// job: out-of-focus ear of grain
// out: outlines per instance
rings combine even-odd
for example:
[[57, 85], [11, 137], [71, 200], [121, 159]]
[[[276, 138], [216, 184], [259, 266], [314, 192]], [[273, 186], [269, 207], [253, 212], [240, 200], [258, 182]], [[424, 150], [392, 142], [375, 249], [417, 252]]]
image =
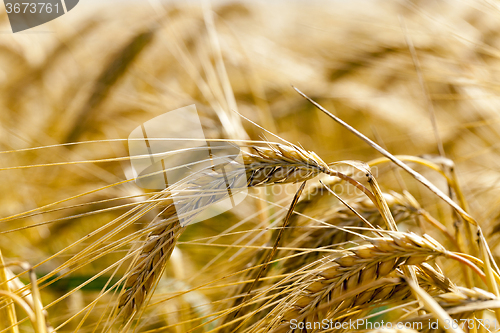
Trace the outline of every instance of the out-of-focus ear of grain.
[[134, 61], [148, 45], [152, 42], [155, 33], [154, 29], [149, 31], [141, 32], [132, 38], [126, 45], [110, 58], [109, 62], [105, 67], [97, 79], [90, 95], [88, 99], [80, 110], [76, 112], [76, 118], [73, 124], [68, 126], [68, 130], [63, 142], [67, 143], [77, 141], [82, 133], [88, 125], [88, 123], [96, 113], [100, 105], [105, 101], [108, 94], [113, 87], [117, 83]]

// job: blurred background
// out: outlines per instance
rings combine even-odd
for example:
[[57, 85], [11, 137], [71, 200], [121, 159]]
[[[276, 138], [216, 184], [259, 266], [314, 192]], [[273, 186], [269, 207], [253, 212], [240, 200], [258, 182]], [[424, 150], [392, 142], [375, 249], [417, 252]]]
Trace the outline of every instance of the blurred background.
[[[126, 140], [131, 131], [142, 123], [161, 114], [195, 103], [209, 137], [278, 140], [238, 116], [233, 110], [287, 140], [316, 153], [327, 163], [343, 160], [367, 161], [381, 156], [294, 92], [293, 85], [392, 153], [417, 156], [440, 155], [440, 144], [445, 157], [452, 160], [471, 212], [494, 241], [498, 223], [500, 160], [498, 141], [500, 137], [499, 91], [500, 39], [500, 3], [488, 0], [480, 1], [243, 1], [182, 2], [138, 1], [102, 2], [82, 0], [71, 12], [51, 22], [13, 35], [4, 9], [0, 7], [0, 130], [0, 248], [5, 260], [24, 260], [35, 266], [40, 278], [60, 266], [107, 230], [83, 238], [126, 211], [126, 205], [135, 203], [143, 192], [132, 183], [109, 186], [126, 180], [130, 168]], [[192, 245], [204, 237], [215, 236], [262, 205], [252, 202], [188, 229], [181, 239], [167, 272], [168, 280], [155, 297], [161, 300], [172, 298], [171, 294], [225, 275], [211, 260], [224, 251], [218, 247]], [[47, 306], [50, 322], [62, 331], [73, 331], [82, 317], [65, 322], [97, 296], [111, 275], [104, 269], [124, 256], [127, 250], [113, 250], [105, 257], [66, 269], [41, 282], [43, 304]], [[385, 190], [407, 190], [446, 225], [452, 225], [448, 207], [442, 205], [428, 191], [403, 174], [394, 173], [389, 165], [382, 165], [375, 171]], [[197, 291], [155, 308], [166, 322], [181, 321], [185, 304], [201, 311], [215, 311], [198, 305], [213, 303], [223, 292], [221, 287]], [[436, 173], [414, 166], [445, 191], [447, 183]], [[79, 197], [20, 218], [15, 215], [86, 193]], [[100, 313], [93, 313], [81, 329], [91, 331]], [[225, 262], [225, 269], [242, 264], [244, 256]], [[250, 230], [258, 221], [250, 221], [234, 230]], [[137, 222], [132, 230], [139, 230], [148, 220]], [[142, 328], [160, 325], [159, 317]], [[186, 327], [176, 326], [165, 330], [183, 332]], [[222, 114], [230, 118], [230, 125], [221, 123]], [[239, 249], [233, 249], [221, 256], [227, 259]], [[123, 230], [117, 235], [118, 239], [131, 231]], [[228, 236], [222, 242], [229, 244], [235, 240]]]

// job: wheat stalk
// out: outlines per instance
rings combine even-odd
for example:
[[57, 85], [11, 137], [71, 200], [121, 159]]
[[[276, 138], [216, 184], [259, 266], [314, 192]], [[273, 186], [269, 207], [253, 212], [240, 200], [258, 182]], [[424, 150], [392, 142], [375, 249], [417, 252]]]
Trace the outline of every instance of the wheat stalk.
[[[298, 316], [306, 314], [314, 309], [323, 299], [339, 297], [347, 291], [389, 275], [399, 266], [420, 264], [438, 256], [447, 254], [446, 249], [428, 236], [421, 237], [411, 233], [389, 232], [388, 237], [378, 238], [368, 238], [367, 243], [347, 250], [342, 256], [330, 259], [319, 268], [319, 272], [314, 272], [304, 278], [306, 285], [293, 292], [280, 310], [283, 320], [289, 320]], [[353, 305], [362, 303], [369, 299], [382, 297], [371, 292], [344, 300], [336, 304], [331, 304], [330, 308], [337, 312], [345, 309]]]
[[147, 237], [140, 249], [139, 254], [128, 273], [125, 283], [125, 290], [120, 296], [118, 307], [126, 320], [136, 315], [160, 277], [173, 250], [177, 239], [186, 225], [203, 209], [228, 197], [227, 183], [233, 184], [241, 180], [241, 177], [246, 176], [246, 186], [250, 187], [286, 183], [293, 183], [309, 179], [323, 172], [328, 172], [329, 168], [315, 153], [306, 151], [298, 147], [275, 144], [267, 148], [254, 146], [250, 148], [253, 153], [244, 153], [245, 174], [242, 175], [236, 161], [229, 162], [223, 173], [220, 169], [208, 170], [188, 179], [184, 183], [171, 185], [165, 191], [175, 189], [175, 195], [167, 192], [170, 197], [182, 197], [188, 194], [187, 198], [178, 199], [175, 203], [171, 201], [161, 214], [162, 219], [158, 222], [153, 222], [148, 228], [154, 229]]

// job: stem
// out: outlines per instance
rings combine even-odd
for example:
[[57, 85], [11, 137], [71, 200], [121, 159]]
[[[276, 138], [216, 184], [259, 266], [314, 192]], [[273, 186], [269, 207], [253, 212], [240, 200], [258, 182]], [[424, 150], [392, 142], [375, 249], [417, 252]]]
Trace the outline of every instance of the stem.
[[450, 198], [427, 179], [423, 176], [405, 164], [400, 160], [357, 130], [339, 118], [334, 115], [303, 93], [298, 88], [293, 87], [300, 95], [306, 99], [316, 107], [337, 122], [359, 137], [369, 145], [408, 173], [414, 178], [425, 186], [457, 211], [458, 214], [465, 220], [473, 225], [477, 225], [477, 222], [463, 209]]
[[[11, 327], [5, 332], [10, 333], [20, 333], [17, 324], [17, 320], [15, 308], [14, 303], [7, 301], [8, 303], [5, 307], [0, 310], [0, 313], [3, 313], [1, 317], [5, 318], [5, 323], [1, 325], [5, 328]], [[8, 284], [8, 280], [7, 273], [2, 254], [0, 249], [0, 291], [3, 291], [7, 293], [11, 292]]]
[[467, 259], [462, 257], [458, 254], [451, 252], [447, 252], [446, 254], [449, 258], [454, 259], [460, 262], [461, 263], [466, 265], [472, 269], [475, 273], [479, 275], [483, 282], [487, 283], [487, 275], [478, 267], [473, 263]]
[[31, 283], [33, 300], [33, 305], [36, 319], [36, 323], [35, 332], [38, 333], [47, 333], [46, 327], [45, 317], [42, 310], [42, 304], [41, 299], [40, 292], [38, 288], [36, 275], [34, 270], [30, 267], [29, 274]]

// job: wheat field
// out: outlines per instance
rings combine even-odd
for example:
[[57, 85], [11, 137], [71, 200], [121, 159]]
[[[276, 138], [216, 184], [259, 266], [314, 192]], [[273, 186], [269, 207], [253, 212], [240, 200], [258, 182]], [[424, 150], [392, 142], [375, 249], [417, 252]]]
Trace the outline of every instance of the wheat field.
[[[406, 1], [352, 1], [299, 2], [219, 1], [182, 2], [138, 1], [81, 4], [63, 17], [23, 33], [11, 34], [7, 14], [0, 13], [0, 333], [37, 332], [245, 332], [500, 332], [500, 270], [498, 266], [500, 231], [500, 97], [500, 3], [494, 0]], [[144, 124], [154, 123], [161, 133], [189, 131], [181, 123], [153, 121], [162, 115], [194, 104], [208, 146], [227, 154], [229, 170], [209, 166], [196, 173], [190, 163], [179, 164], [185, 178], [154, 188], [145, 188], [133, 165], [148, 156], [133, 156], [130, 135]], [[163, 161], [175, 161], [190, 139], [181, 136]], [[229, 199], [233, 208], [222, 209]]]

